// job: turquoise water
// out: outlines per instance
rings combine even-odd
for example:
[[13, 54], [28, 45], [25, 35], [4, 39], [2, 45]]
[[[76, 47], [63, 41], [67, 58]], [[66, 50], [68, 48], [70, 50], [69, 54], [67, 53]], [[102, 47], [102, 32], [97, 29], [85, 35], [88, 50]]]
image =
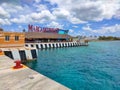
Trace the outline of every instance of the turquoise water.
[[39, 50], [39, 53], [38, 60], [33, 62], [28, 63], [27, 65], [33, 69], [50, 78], [72, 89], [73, 90], [120, 90], [120, 41], [109, 41], [105, 42], [90, 42], [89, 45], [90, 46], [71, 47], [65, 48], [49, 49], [45, 50]]

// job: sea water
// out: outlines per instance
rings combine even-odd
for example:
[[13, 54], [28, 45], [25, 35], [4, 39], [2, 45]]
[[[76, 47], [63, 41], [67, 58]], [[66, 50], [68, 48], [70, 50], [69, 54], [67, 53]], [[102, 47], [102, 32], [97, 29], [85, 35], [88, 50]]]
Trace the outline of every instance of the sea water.
[[120, 41], [104, 41], [102, 42], [90, 42], [88, 46], [70, 47], [58, 48], [43, 50], [39, 50], [38, 53], [38, 57], [37, 61], [35, 61], [27, 63], [28, 66], [34, 70], [56, 81], [68, 87], [73, 90], [120, 90]]

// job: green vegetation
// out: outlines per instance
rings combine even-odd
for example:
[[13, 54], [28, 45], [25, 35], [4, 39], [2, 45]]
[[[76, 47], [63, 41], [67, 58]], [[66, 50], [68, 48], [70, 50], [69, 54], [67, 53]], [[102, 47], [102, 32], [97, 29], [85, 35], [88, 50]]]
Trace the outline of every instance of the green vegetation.
[[120, 37], [107, 36], [99, 36], [99, 38], [97, 39], [102, 40], [120, 40]]

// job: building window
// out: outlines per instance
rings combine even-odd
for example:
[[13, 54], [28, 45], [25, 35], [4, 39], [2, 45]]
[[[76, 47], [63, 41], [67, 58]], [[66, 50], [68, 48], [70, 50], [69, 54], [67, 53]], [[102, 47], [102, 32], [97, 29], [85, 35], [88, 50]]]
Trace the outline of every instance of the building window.
[[32, 45], [31, 43], [31, 47], [35, 47]]
[[8, 36], [5, 36], [5, 40], [8, 41], [10, 40], [10, 36], [6, 35]]
[[18, 41], [19, 40], [19, 36], [15, 36], [15, 41]]

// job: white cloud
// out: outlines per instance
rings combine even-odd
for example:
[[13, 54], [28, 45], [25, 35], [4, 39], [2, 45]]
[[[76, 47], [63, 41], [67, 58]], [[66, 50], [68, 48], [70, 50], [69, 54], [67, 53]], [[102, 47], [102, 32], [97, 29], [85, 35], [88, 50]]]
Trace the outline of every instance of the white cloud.
[[11, 25], [11, 22], [7, 19], [1, 19], [0, 17], [0, 25]]
[[19, 0], [0, 0], [0, 3], [7, 3], [18, 4], [19, 2]]
[[36, 3], [40, 3], [42, 1], [40, 0], [35, 0]]
[[73, 36], [78, 36], [78, 35], [82, 36], [86, 36], [86, 33], [84, 31], [80, 31], [82, 30], [77, 31], [70, 29], [69, 32], [70, 35]]
[[9, 18], [10, 16], [10, 15], [7, 11], [6, 12], [4, 8], [0, 7], [0, 18]]
[[120, 25], [118, 24], [116, 24], [112, 26], [102, 27], [101, 30], [97, 30], [93, 31], [95, 32], [103, 34], [108, 33], [113, 33], [120, 32]]
[[18, 15], [20, 16], [16, 18], [12, 18], [11, 21], [11, 22], [16, 23], [35, 23], [35, 22], [39, 23], [43, 23], [48, 21], [55, 20], [55, 17], [49, 12], [51, 11], [45, 10], [42, 11], [38, 13], [34, 12], [28, 15]]
[[116, 10], [116, 13], [115, 18], [120, 19], [120, 8], [117, 12]]
[[51, 11], [45, 10], [44, 10], [39, 13], [33, 13], [30, 15], [30, 19], [31, 17], [34, 22], [34, 20], [37, 21], [45, 20], [46, 21], [55, 20], [55, 17], [49, 12]]
[[[66, 20], [72, 23], [72, 24], [76, 24], [87, 23], [89, 21], [100, 21], [104, 19], [111, 19], [112, 17], [116, 17], [116, 18], [120, 17], [119, 15], [120, 5], [120, 1], [118, 0], [109, 0], [105, 1], [91, 0], [66, 0], [68, 1], [60, 0], [45, 0], [48, 1], [53, 5], [55, 4], [59, 5], [56, 7], [58, 8], [54, 7], [48, 9], [47, 5], [43, 4], [40, 4], [41, 0], [35, 0], [35, 2], [32, 6], [34, 7], [32, 7], [26, 4], [22, 5], [21, 4], [5, 3], [5, 2], [1, 4], [0, 9], [1, 12], [0, 15], [1, 18], [10, 18], [10, 16], [12, 17], [12, 21], [20, 22], [16, 20], [21, 18], [19, 17], [22, 15], [27, 16], [31, 16], [28, 18], [32, 19], [32, 22], [41, 22], [53, 20]], [[29, 0], [25, 1], [28, 2]], [[16, 3], [18, 3], [17, 0]], [[25, 20], [24, 24], [26, 22]]]
[[48, 10], [46, 9], [48, 9], [46, 5], [40, 4], [34, 4], [34, 7], [36, 7], [36, 11]]
[[[63, 28], [65, 26], [58, 23], [61, 22], [65, 21], [65, 23], [68, 28], [71, 24], [76, 24], [87, 23], [90, 21], [101, 21], [104, 19], [110, 19], [114, 17], [118, 19], [120, 19], [120, 0], [65, 0], [46, 0], [44, 1], [48, 1], [52, 4], [50, 6], [49, 3], [41, 3], [41, 0], [23, 0], [23, 2], [21, 3], [17, 0], [11, 2], [8, 0], [4, 0], [0, 1], [0, 25], [9, 25], [13, 23], [20, 23], [18, 24], [25, 23], [38, 23], [36, 24], [42, 23], [46, 23], [52, 22], [46, 26], [53, 27]], [[120, 25], [118, 24], [117, 24], [113, 26], [109, 26], [109, 22], [108, 25], [105, 26], [99, 29], [95, 30], [90, 27], [90, 25], [86, 25], [83, 29], [84, 31], [82, 32], [81, 30], [80, 34], [81, 33], [87, 32], [104, 34], [107, 33], [113, 33], [120, 32]], [[79, 32], [76, 32], [70, 29], [70, 32], [74, 34], [75, 35], [79, 33]], [[66, 22], [71, 22], [69, 23], [66, 24]], [[78, 28], [76, 27], [72, 26], [75, 28]]]
[[[24, 23], [28, 22], [29, 18], [25, 18], [29, 15], [28, 13], [29, 10], [28, 9], [25, 5], [25, 7], [23, 7], [18, 4], [13, 3], [15, 4], [12, 3], [9, 3], [3, 2], [5, 3], [1, 3], [0, 6], [0, 24], [3, 25], [9, 25], [13, 23]], [[27, 13], [28, 15], [24, 15]]]
[[[46, 20], [55, 19], [55, 17], [51, 14], [49, 10], [44, 10], [39, 13], [35, 13], [38, 14], [40, 18], [45, 18]], [[34, 17], [34, 16], [33, 15], [33, 17]]]
[[71, 29], [70, 28], [69, 33], [73, 33], [75, 31]]
[[85, 30], [90, 31], [92, 30], [89, 25], [86, 26], [81, 29]]
[[22, 26], [20, 25], [17, 27], [20, 29], [22, 29]]
[[78, 26], [71, 26], [74, 28], [78, 28]]
[[13, 18], [12, 17], [11, 22], [16, 23], [30, 23], [32, 21], [29, 15], [23, 16], [25, 15], [21, 15], [17, 18]]
[[67, 10], [62, 8], [55, 8], [55, 10], [54, 8], [52, 13], [56, 18], [56, 19], [60, 20], [64, 19], [62, 20], [66, 20], [74, 24], [84, 23], [86, 22], [79, 19], [80, 18], [72, 17], [74, 16], [70, 13], [71, 12]]
[[73, 24], [77, 24], [86, 23], [86, 22], [79, 19], [75, 17], [69, 17], [68, 20]]
[[4, 11], [11, 13], [11, 14], [20, 12], [21, 11], [26, 10], [24, 9], [23, 8], [23, 7], [19, 5], [15, 5], [11, 3], [2, 3], [1, 6], [2, 7], [6, 10]]
[[64, 25], [62, 25], [54, 21], [53, 21], [47, 25], [47, 27], [56, 28], [64, 29], [63, 28]]
[[102, 1], [94, 0], [95, 1], [91, 0], [66, 0], [68, 1], [60, 0], [46, 0], [52, 3], [50, 4], [57, 4], [59, 9], [60, 8], [61, 8], [65, 10], [70, 13], [68, 17], [69, 17], [69, 16], [73, 18], [69, 19], [72, 23], [81, 23], [82, 20], [82, 22], [85, 21], [85, 22], [92, 21], [100, 21], [104, 19], [110, 19], [116, 15], [118, 13], [116, 13], [120, 8], [120, 1], [118, 0], [109, 0], [105, 1], [101, 0]]
[[106, 34], [119, 33], [120, 33], [120, 24], [116, 24], [112, 26], [105, 26], [101, 28], [95, 30], [93, 29], [88, 25], [82, 28], [83, 30], [87, 30], [88, 32], [92, 33], [96, 34], [94, 33], [99, 34], [104, 34], [102, 35]]
[[54, 8], [53, 15], [54, 15], [59, 19], [67, 19], [68, 16], [70, 16], [70, 14], [67, 10], [60, 8], [56, 8], [55, 10]]

